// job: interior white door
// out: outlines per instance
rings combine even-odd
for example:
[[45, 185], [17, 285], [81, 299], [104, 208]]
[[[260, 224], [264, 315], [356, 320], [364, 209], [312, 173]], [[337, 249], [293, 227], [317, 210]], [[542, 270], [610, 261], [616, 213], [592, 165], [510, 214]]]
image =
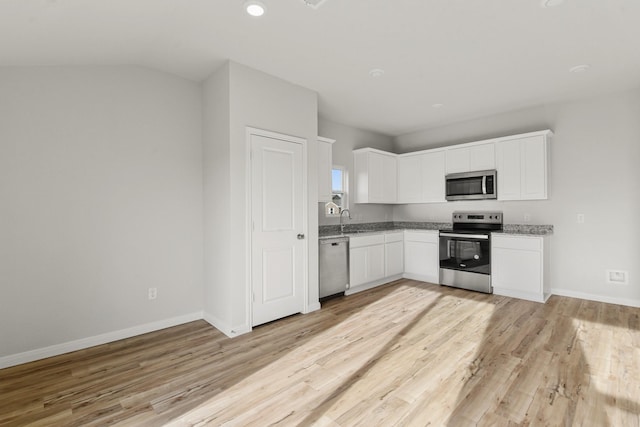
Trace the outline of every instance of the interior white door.
[[304, 250], [306, 243], [304, 226], [303, 151], [303, 144], [280, 139], [251, 134], [252, 206], [252, 270], [251, 275], [253, 296], [252, 313], [252, 326], [258, 325], [293, 314], [304, 311], [304, 288], [305, 284], [304, 263]]

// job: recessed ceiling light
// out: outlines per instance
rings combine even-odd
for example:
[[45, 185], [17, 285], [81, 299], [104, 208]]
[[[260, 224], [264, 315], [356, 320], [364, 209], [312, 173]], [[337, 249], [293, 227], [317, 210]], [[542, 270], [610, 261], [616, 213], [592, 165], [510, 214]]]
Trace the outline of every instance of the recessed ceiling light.
[[266, 6], [261, 2], [252, 0], [250, 1], [245, 2], [244, 7], [246, 12], [250, 15], [255, 17], [259, 17], [265, 14], [266, 10]]
[[541, 2], [541, 6], [544, 8], [550, 8], [559, 6], [563, 4], [564, 2], [564, 0], [542, 0]]
[[444, 104], [440, 103], [434, 103], [436, 104], [432, 104], [432, 107], [438, 109], [436, 108], [440, 108], [444, 106]]
[[572, 73], [582, 73], [586, 71], [590, 68], [590, 65], [586, 64], [580, 64], [582, 65], [578, 65], [571, 68], [568, 70]]
[[369, 72], [370, 76], [376, 78], [383, 76], [385, 72], [384, 70], [379, 68], [374, 68], [376, 69], [371, 69]]

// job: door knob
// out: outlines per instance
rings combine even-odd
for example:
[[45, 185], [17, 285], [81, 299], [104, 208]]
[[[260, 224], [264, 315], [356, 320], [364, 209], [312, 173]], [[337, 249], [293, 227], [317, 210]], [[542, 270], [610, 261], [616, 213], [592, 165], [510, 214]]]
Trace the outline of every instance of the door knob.
[[303, 234], [297, 234], [297, 239], [301, 240], [305, 238], [305, 235]]

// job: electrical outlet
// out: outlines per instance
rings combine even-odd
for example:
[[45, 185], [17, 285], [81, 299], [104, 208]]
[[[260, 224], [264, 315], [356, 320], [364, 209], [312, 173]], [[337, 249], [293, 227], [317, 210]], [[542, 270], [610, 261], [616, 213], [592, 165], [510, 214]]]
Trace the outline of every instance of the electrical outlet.
[[621, 270], [606, 270], [606, 275], [607, 283], [612, 284], [624, 284], [624, 285], [628, 284], [628, 272]]
[[525, 223], [527, 223], [531, 222], [531, 215], [527, 213], [525, 213], [523, 218]]
[[581, 224], [585, 223], [585, 215], [583, 214], [577, 214], [577, 223]]
[[155, 300], [157, 297], [157, 288], [148, 288], [148, 299], [151, 300]]

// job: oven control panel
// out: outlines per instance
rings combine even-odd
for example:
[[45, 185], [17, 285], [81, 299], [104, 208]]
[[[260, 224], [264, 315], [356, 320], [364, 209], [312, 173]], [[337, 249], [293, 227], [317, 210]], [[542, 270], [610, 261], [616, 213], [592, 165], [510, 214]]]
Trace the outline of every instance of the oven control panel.
[[455, 211], [452, 215], [452, 223], [470, 223], [493, 224], [502, 224], [502, 219], [503, 215], [502, 212], [477, 212]]

